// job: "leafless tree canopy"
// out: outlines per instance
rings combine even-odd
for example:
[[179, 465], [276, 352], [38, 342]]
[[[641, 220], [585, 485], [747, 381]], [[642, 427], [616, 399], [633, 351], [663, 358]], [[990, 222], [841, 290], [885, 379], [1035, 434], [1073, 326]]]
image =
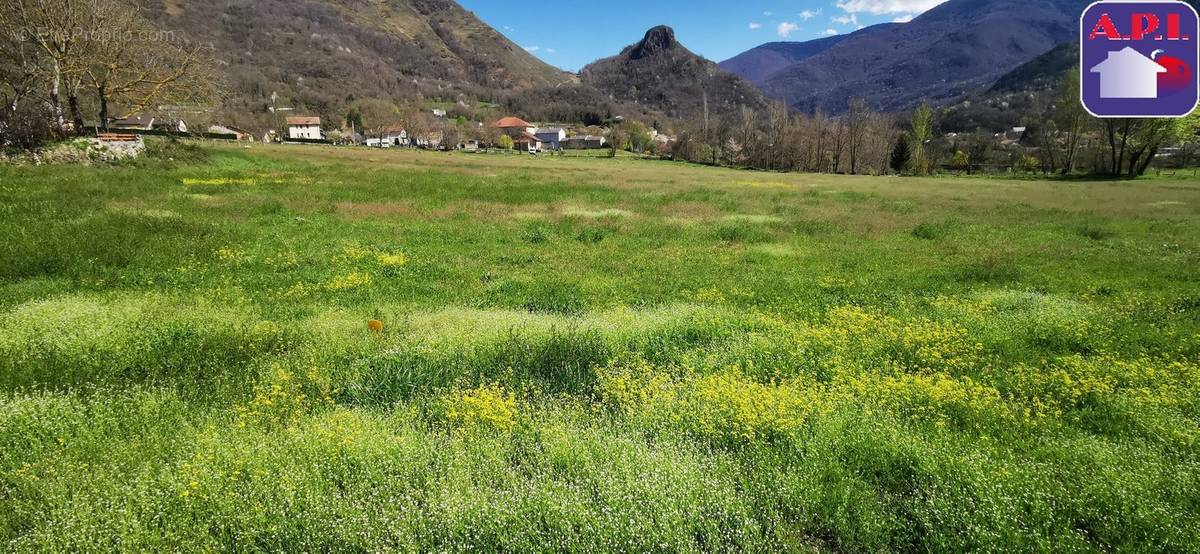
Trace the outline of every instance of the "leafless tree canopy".
[[214, 63], [206, 46], [187, 42], [182, 35], [158, 29], [147, 21], [134, 5], [118, 0], [12, 0], [0, 13], [0, 72], [4, 77], [0, 94], [9, 113], [48, 111], [58, 135], [81, 132], [90, 118], [105, 129], [111, 117], [123, 117], [149, 110], [163, 104], [210, 104], [220, 89]]
[[819, 113], [809, 115], [791, 111], [777, 101], [761, 111], [747, 107], [716, 119], [706, 127], [701, 120], [685, 123], [671, 153], [677, 158], [703, 163], [728, 165], [769, 170], [866, 174], [887, 174], [891, 149], [899, 133], [892, 117], [874, 111], [862, 102], [855, 102], [856, 109], [843, 117], [831, 118]]

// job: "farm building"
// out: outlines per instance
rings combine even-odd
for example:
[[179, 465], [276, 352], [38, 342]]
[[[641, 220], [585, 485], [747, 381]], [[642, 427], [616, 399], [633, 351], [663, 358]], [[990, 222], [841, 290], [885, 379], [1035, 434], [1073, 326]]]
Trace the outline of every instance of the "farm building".
[[537, 152], [543, 150], [543, 141], [537, 137], [539, 136], [529, 133], [525, 133], [518, 137], [514, 138], [514, 148], [518, 150], [523, 150], [531, 152]]
[[565, 149], [597, 149], [604, 148], [607, 142], [605, 138], [601, 136], [585, 135], [567, 138], [563, 145]]
[[211, 125], [208, 129], [208, 133], [233, 136], [235, 141], [254, 141], [254, 136], [247, 132], [239, 128], [230, 126], [218, 125]]

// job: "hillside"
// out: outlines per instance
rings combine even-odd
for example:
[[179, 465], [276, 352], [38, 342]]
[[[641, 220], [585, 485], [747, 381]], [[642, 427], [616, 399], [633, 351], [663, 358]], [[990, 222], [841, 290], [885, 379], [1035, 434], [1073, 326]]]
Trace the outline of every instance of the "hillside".
[[248, 119], [263, 119], [272, 93], [280, 95], [279, 104], [330, 117], [338, 115], [346, 103], [361, 97], [409, 98], [418, 94], [451, 100], [461, 94], [488, 99], [505, 92], [575, 81], [574, 76], [543, 63], [451, 0], [184, 0], [165, 0], [145, 6], [147, 15], [164, 28], [182, 30], [192, 39], [212, 43], [224, 69], [228, 87], [226, 104], [231, 112]]
[[720, 67], [749, 81], [756, 84], [762, 83], [775, 73], [788, 67], [822, 53], [855, 34], [844, 34], [801, 42], [772, 42], [761, 45], [720, 63]]
[[939, 116], [941, 130], [945, 132], [970, 132], [978, 130], [997, 132], [1014, 127], [1036, 125], [1036, 114], [1043, 113], [1058, 100], [1060, 86], [1069, 70], [1077, 66], [1079, 59], [1078, 43], [1072, 40], [1058, 46], [1046, 53], [1014, 69], [997, 80], [987, 90], [979, 91], [956, 103], [945, 108]]
[[620, 55], [600, 60], [585, 67], [581, 73], [582, 80], [619, 102], [631, 102], [647, 108], [660, 111], [671, 117], [686, 118], [702, 113], [706, 96], [710, 112], [716, 114], [729, 112], [744, 106], [760, 108], [766, 105], [762, 94], [755, 86], [687, 49], [675, 39], [674, 31], [670, 27], [660, 26], [649, 30], [639, 43], [626, 47]]
[[997, 80], [987, 92], [992, 93], [1006, 93], [1044, 90], [1057, 86], [1064, 74], [1079, 63], [1079, 45], [1075, 40], [1064, 43], [1024, 64]]
[[767, 95], [783, 99], [791, 106], [804, 110], [822, 109], [832, 112], [843, 112], [851, 98], [862, 97], [877, 108], [893, 110], [906, 109], [920, 102], [944, 103], [956, 100], [976, 90], [990, 86], [994, 81], [1018, 66], [1077, 36], [1078, 15], [1090, 0], [1051, 0], [1035, 3], [1019, 0], [950, 0], [906, 24], [881, 26], [864, 30], [820, 53], [774, 74], [762, 84]]

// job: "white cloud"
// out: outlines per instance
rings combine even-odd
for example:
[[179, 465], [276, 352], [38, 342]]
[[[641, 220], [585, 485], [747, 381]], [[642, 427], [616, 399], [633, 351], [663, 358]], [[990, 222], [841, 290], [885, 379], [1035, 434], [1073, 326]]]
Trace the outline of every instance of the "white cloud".
[[789, 22], [784, 22], [779, 24], [777, 29], [778, 35], [782, 38], [788, 38], [790, 34], [798, 30], [800, 28], [797, 24]]
[[774, 13], [770, 11], [767, 11], [763, 12], [763, 15], [767, 17], [771, 17], [773, 14]]
[[532, 46], [528, 46], [524, 47], [524, 51], [525, 50], [532, 53], [540, 50], [539, 46], [534, 45]]
[[843, 25], [858, 25], [857, 14], [848, 14], [832, 18], [831, 21]]
[[873, 15], [919, 13], [926, 11], [945, 2], [947, 0], [839, 0], [836, 5], [839, 8], [848, 13], [868, 13]]
[[759, 29], [763, 26], [761, 24], [753, 22], [749, 24], [749, 29], [754, 30]]
[[821, 35], [830, 36], [838, 35], [840, 33], [836, 30], [831, 28], [825, 30]]
[[914, 19], [914, 14], [906, 14], [895, 18], [892, 22], [899, 23], [908, 23]]
[[816, 10], [805, 10], [799, 13], [799, 17], [804, 20], [808, 20], [819, 16], [822, 12], [821, 8]]
[[551, 54], [556, 53], [556, 50], [552, 48], [546, 48], [545, 51], [546, 52]]

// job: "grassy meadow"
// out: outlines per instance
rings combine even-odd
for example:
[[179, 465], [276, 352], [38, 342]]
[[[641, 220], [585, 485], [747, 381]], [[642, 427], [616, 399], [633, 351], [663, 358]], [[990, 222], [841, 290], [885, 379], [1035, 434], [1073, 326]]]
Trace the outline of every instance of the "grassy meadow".
[[761, 173], [633, 159], [545, 158], [302, 147], [182, 147], [173, 161], [118, 167], [0, 167], [0, 549], [8, 551], [875, 551], [1200, 552], [1200, 182], [1184, 179], [1096, 182], [891, 178]]

